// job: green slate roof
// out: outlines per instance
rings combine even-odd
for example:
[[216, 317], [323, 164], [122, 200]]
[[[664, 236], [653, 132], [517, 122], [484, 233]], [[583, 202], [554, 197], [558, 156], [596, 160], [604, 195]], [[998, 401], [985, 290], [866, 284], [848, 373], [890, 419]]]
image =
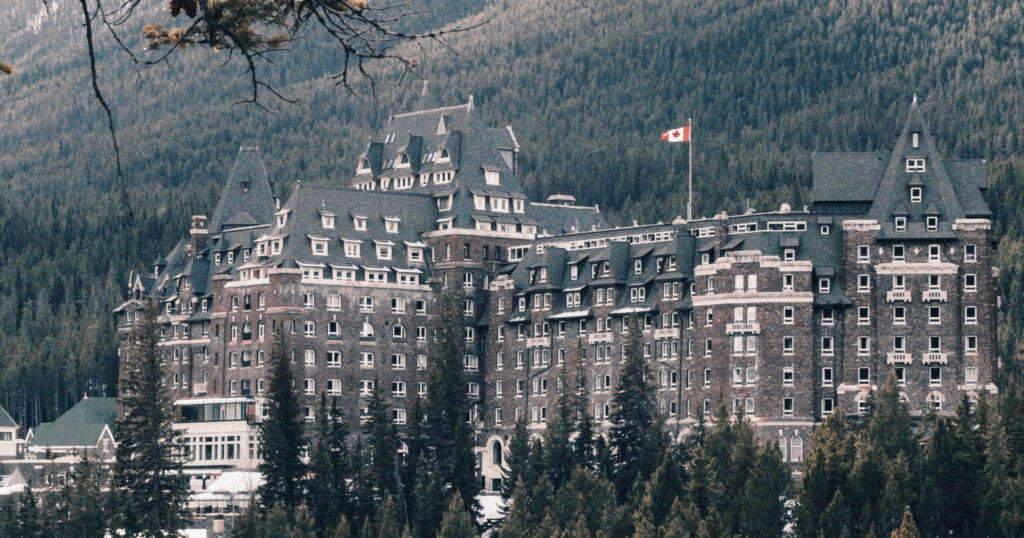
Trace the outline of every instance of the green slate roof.
[[88, 397], [83, 399], [53, 422], [43, 423], [34, 429], [31, 444], [35, 446], [56, 447], [69, 447], [73, 446], [88, 447], [96, 445], [105, 426], [109, 426], [113, 433], [117, 412], [116, 398], [98, 397]]
[[6, 428], [13, 427], [17, 428], [17, 424], [4, 408], [0, 405], [0, 427]]

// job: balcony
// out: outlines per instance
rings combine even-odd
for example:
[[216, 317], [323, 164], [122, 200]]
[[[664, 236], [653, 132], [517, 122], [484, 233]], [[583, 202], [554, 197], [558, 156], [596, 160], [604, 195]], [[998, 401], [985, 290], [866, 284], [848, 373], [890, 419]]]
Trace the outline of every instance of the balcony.
[[546, 336], [542, 336], [540, 337], [528, 338], [526, 341], [528, 347], [550, 347], [550, 338]]
[[895, 352], [887, 354], [887, 364], [910, 364], [912, 361], [912, 354], [903, 352]]
[[654, 338], [657, 339], [675, 338], [679, 336], [679, 328], [663, 328], [654, 330]]
[[756, 322], [745, 322], [743, 323], [730, 323], [726, 325], [726, 333], [728, 334], [745, 333], [760, 334], [760, 325]]
[[603, 332], [599, 333], [593, 333], [588, 336], [588, 342], [592, 344], [597, 343], [611, 343], [613, 340], [613, 334], [610, 332]]
[[922, 292], [922, 301], [939, 301], [943, 302], [947, 301], [947, 292], [943, 290], [926, 290]]
[[207, 383], [204, 382], [200, 383], [193, 383], [193, 394], [198, 395], [203, 395], [207, 393]]
[[886, 292], [886, 302], [911, 302], [911, 293], [907, 290], [891, 290]]
[[925, 364], [948, 364], [948, 353], [940, 352], [930, 352], [923, 354], [922, 362]]

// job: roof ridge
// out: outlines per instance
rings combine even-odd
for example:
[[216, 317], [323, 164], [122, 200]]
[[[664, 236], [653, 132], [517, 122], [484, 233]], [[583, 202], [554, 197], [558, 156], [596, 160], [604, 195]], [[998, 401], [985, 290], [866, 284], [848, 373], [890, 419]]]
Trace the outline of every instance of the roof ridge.
[[307, 183], [302, 182], [297, 185], [297, 191], [300, 184], [302, 189], [313, 188], [324, 190], [329, 190], [364, 193], [376, 195], [395, 195], [416, 197], [425, 198], [432, 198], [431, 194], [412, 192], [388, 191], [384, 191], [361, 189], [350, 186], [339, 186]]
[[398, 118], [430, 113], [434, 113], [444, 111], [454, 110], [468, 107], [470, 103], [465, 103], [458, 105], [453, 105], [449, 106], [402, 113], [392, 115], [392, 118]]

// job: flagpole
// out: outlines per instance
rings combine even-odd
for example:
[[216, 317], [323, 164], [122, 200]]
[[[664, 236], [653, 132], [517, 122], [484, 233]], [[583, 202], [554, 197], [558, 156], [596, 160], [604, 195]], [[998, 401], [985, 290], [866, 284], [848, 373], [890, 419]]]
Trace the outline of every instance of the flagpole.
[[693, 155], [692, 147], [693, 143], [692, 140], [693, 136], [692, 131], [692, 119], [688, 117], [688, 123], [687, 123], [690, 136], [688, 144], [689, 148], [689, 157], [688, 161], [689, 171], [688, 192], [687, 209], [687, 220], [688, 222], [692, 220], [692, 210], [693, 188], [692, 163]]

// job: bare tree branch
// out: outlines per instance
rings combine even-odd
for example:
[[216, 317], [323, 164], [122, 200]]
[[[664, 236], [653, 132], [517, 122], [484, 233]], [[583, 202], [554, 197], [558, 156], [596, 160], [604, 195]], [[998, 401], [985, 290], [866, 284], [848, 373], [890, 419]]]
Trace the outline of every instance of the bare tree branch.
[[127, 184], [122, 168], [118, 140], [111, 110], [107, 103], [99, 86], [96, 65], [92, 24], [92, 17], [89, 11], [87, 0], [80, 0], [86, 31], [86, 38], [90, 63], [91, 81], [95, 96], [105, 112], [108, 122], [108, 127], [114, 148], [117, 174], [119, 179], [125, 203], [128, 209], [128, 214], [133, 217], [134, 213], [128, 193]]

